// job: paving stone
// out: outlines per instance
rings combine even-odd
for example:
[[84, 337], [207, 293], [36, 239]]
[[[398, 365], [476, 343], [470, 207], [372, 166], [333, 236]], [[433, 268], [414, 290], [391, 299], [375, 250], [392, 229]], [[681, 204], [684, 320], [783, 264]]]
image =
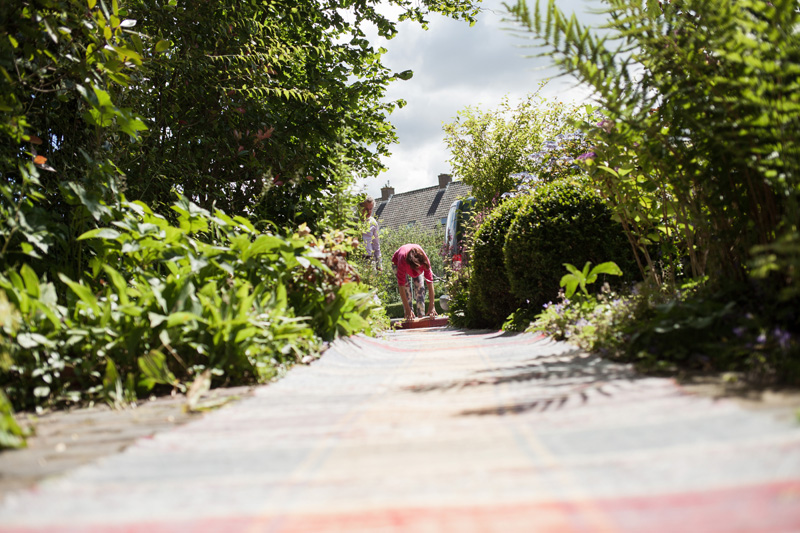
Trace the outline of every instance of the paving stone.
[[[748, 410], [734, 401], [693, 394], [672, 379], [639, 376], [628, 366], [613, 363], [536, 335], [432, 328], [395, 332], [379, 340], [360, 336], [336, 341], [321, 359], [308, 366], [294, 368], [279, 382], [255, 389], [250, 397], [134, 442], [123, 450], [38, 483], [34, 488], [10, 492], [0, 507], [0, 531], [224, 531], [320, 533], [628, 531], [800, 531], [800, 425], [785, 410]], [[67, 428], [52, 433], [57, 439], [69, 435]]]

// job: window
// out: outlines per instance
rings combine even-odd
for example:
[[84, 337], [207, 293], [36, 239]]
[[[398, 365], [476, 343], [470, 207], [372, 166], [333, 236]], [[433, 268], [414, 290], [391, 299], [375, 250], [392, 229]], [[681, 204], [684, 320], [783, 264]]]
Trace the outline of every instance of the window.
[[440, 218], [440, 224], [445, 225], [447, 221], [447, 217], [444, 217]]

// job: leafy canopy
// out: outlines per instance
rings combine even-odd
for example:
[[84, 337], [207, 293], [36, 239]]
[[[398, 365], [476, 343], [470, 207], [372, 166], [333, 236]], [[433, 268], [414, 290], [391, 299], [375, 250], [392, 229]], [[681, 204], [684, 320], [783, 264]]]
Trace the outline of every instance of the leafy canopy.
[[459, 112], [454, 122], [444, 125], [445, 141], [450, 152], [450, 161], [453, 172], [472, 188], [472, 194], [477, 200], [479, 208], [485, 208], [498, 200], [500, 195], [513, 189], [517, 180], [511, 175], [530, 169], [529, 155], [539, 150], [543, 143], [570, 129], [571, 119], [578, 118], [578, 107], [558, 101], [549, 101], [540, 94], [542, 86], [537, 92], [529, 95], [513, 107], [507, 97], [502, 100], [497, 108], [485, 111], [475, 107], [468, 107]]

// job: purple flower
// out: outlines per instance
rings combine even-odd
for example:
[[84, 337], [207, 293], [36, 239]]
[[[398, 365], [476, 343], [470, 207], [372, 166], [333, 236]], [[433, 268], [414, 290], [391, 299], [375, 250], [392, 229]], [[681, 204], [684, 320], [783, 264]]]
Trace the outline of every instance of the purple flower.
[[609, 133], [614, 129], [615, 125], [616, 124], [612, 121], [607, 119], [603, 119], [603, 120], [597, 123], [597, 126], [602, 129], [607, 133]]
[[596, 153], [592, 151], [588, 152], [587, 152], [580, 155], [575, 159], [579, 160], [583, 160], [592, 159], [596, 157]]
[[792, 336], [789, 332], [777, 327], [772, 331], [772, 333], [782, 350], [788, 349], [790, 345], [792, 340]]

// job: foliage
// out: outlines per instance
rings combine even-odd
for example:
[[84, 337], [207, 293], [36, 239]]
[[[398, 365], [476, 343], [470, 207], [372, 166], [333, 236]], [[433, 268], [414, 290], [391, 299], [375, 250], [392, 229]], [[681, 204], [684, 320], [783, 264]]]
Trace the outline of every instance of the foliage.
[[[316, 231], [338, 189], [355, 174], [372, 175], [383, 169], [380, 160], [396, 137], [388, 115], [405, 104], [384, 99], [389, 83], [411, 78], [411, 71], [393, 72], [381, 63], [386, 50], [373, 47], [365, 37], [364, 27], [373, 26], [383, 38], [395, 36], [399, 20], [413, 20], [423, 25], [431, 12], [473, 23], [477, 8], [468, 0], [391, 0], [396, 16], [383, 15], [376, 0], [354, 2], [276, 1], [235, 2], [231, 0], [186, 4], [175, 1], [127, 0], [109, 2], [62, 0], [4, 2], [0, 10], [4, 37], [0, 42], [0, 136], [0, 172], [16, 174], [17, 160], [35, 157], [51, 171], [42, 182], [51, 208], [69, 227], [76, 213], [60, 199], [58, 183], [74, 180], [91, 193], [111, 194], [104, 187], [118, 184], [130, 199], [144, 201], [166, 215], [176, 190], [202, 206], [285, 224], [306, 222]], [[88, 229], [82, 225], [73, 237]]]
[[681, 274], [685, 263], [691, 276], [718, 275], [720, 279], [745, 279], [750, 253], [754, 251], [784, 285], [796, 285], [798, 278], [791, 268], [796, 249], [786, 257], [772, 252], [769, 247], [781, 236], [796, 244], [800, 161], [796, 135], [800, 122], [800, 13], [794, 0], [745, 0], [736, 2], [696, 0], [676, 2], [605, 0], [608, 22], [600, 35], [560, 12], [554, 1], [530, 11], [522, 0], [511, 10], [524, 25], [543, 41], [561, 68], [592, 88], [606, 118], [590, 127], [596, 154], [591, 166], [595, 182], [610, 201], [636, 247], [641, 265], [658, 284], [663, 281], [647, 246], [650, 242], [664, 243], [660, 260], [667, 262], [667, 279]]
[[5, 394], [0, 389], [0, 450], [7, 448], [17, 448], [24, 447], [26, 443], [25, 439], [26, 433], [15, 420], [12, 407]]
[[130, 72], [141, 66], [143, 54], [151, 53], [152, 47], [141, 47], [136, 51], [123, 14], [115, 1], [110, 11], [103, 3], [80, 3], [68, 0], [49, 0], [45, 2], [4, 2], [0, 8], [3, 37], [0, 41], [0, 182], [0, 234], [3, 238], [0, 270], [30, 257], [43, 259], [35, 268], [39, 272], [52, 268], [74, 274], [82, 268], [82, 248], [75, 239], [95, 222], [77, 198], [93, 203], [103, 196], [111, 203], [119, 175], [108, 150], [107, 139], [118, 138], [127, 143], [138, 138], [145, 124], [131, 109], [120, 105], [118, 95], [130, 83]]
[[536, 151], [544, 141], [566, 131], [571, 127], [571, 120], [578, 117], [578, 107], [557, 101], [548, 101], [540, 94], [540, 90], [526, 97], [514, 108], [506, 97], [495, 110], [485, 111], [470, 106], [459, 112], [454, 122], [444, 126], [445, 140], [451, 155], [450, 162], [454, 173], [472, 188], [472, 194], [477, 200], [477, 209], [486, 208], [497, 202], [501, 194], [513, 189], [516, 184], [513, 174], [527, 170], [530, 166], [528, 155]]
[[[444, 244], [444, 227], [438, 224], [433, 228], [424, 228], [418, 224], [396, 228], [380, 228], [381, 266], [382, 270], [378, 271], [364, 258], [357, 255], [356, 263], [364, 283], [373, 288], [384, 305], [400, 302], [400, 297], [396, 278], [392, 268], [391, 258], [395, 251], [405, 244], [414, 243], [420, 245], [430, 260], [432, 271], [435, 276], [441, 277], [445, 276], [445, 264], [441, 251]], [[438, 297], [442, 290], [440, 284], [434, 283], [435, 292]]]
[[[508, 197], [533, 192], [537, 187], [557, 180], [586, 174], [586, 169], [579, 163], [595, 156], [588, 138], [581, 130], [559, 134], [553, 139], [548, 140], [543, 143], [539, 150], [528, 155], [525, 171], [513, 174], [514, 187], [500, 197]], [[588, 113], [593, 112], [587, 107]]]
[[526, 201], [526, 197], [517, 197], [505, 201], [481, 220], [475, 232], [471, 256], [470, 299], [475, 299], [475, 305], [478, 311], [470, 327], [499, 327], [511, 312], [520, 307], [521, 302], [512, 292], [504, 259], [503, 248], [506, 241], [507, 233], [518, 213]]
[[[25, 433], [15, 420], [12, 406], [2, 388], [0, 388], [0, 450], [7, 448], [17, 448], [25, 445]], [[3, 339], [16, 333], [21, 319], [19, 312], [14, 306], [9, 303], [4, 293], [0, 291], [0, 330]], [[11, 355], [5, 342], [0, 342], [0, 372], [8, 369], [12, 363]]]
[[65, 297], [58, 298], [54, 284], [38, 277], [28, 265], [0, 276], [0, 286], [22, 316], [18, 329], [3, 342], [13, 364], [0, 375], [0, 382], [17, 408], [101, 399], [117, 404], [133, 400], [156, 387], [184, 389], [186, 382], [210, 369], [217, 384], [263, 382], [274, 377], [303, 356], [320, 350], [322, 341], [372, 328], [369, 316], [374, 306], [372, 297], [343, 258], [351, 246], [342, 233], [317, 240], [304, 226], [290, 236], [259, 231], [243, 217], [230, 217], [219, 209], [211, 213], [183, 198], [172, 206], [177, 216], [175, 225], [140, 202], [123, 202], [112, 227], [97, 228], [80, 237], [93, 243], [96, 251], [87, 279], [73, 280], [61, 273], [57, 278], [69, 289]]
[[745, 288], [734, 284], [721, 291], [706, 282], [691, 282], [668, 290], [644, 284], [622, 293], [614, 292], [606, 285], [596, 297], [569, 300], [562, 292], [557, 303], [549, 302], [530, 326], [529, 331], [539, 331], [620, 360], [634, 362], [640, 370], [651, 372], [738, 372], [747, 380], [758, 385], [800, 385], [800, 337], [796, 329], [799, 301], [780, 301], [772, 294], [759, 294], [760, 287], [753, 283], [749, 288], [754, 297], [744, 297]]
[[620, 276], [623, 274], [615, 262], [607, 262], [597, 265], [590, 270], [591, 262], [587, 262], [584, 266], [583, 270], [578, 270], [575, 266], [568, 263], [564, 265], [568, 271], [568, 274], [564, 275], [560, 282], [560, 286], [565, 288], [565, 298], [571, 298], [579, 287], [584, 296], [589, 296], [586, 286], [595, 282], [600, 274], [604, 274]]
[[800, 382], [800, 353], [797, 340], [798, 289], [800, 161], [796, 132], [800, 123], [800, 10], [794, 0], [699, 1], [657, 1], [605, 0], [607, 23], [598, 33], [580, 25], [574, 17], [567, 17], [551, 2], [544, 8], [538, 2], [532, 13], [521, 0], [511, 12], [542, 41], [562, 69], [593, 88], [604, 118], [584, 125], [594, 148], [584, 162], [594, 184], [612, 206], [636, 250], [638, 265], [651, 281], [648, 291], [615, 299], [613, 312], [575, 312], [577, 304], [560, 303], [541, 314], [539, 324], [583, 336], [604, 349], [611, 345], [626, 358], [649, 368], [739, 371], [771, 382]]
[[640, 303], [646, 304], [650, 299], [636, 299], [637, 292], [625, 293], [612, 291], [608, 284], [603, 284], [600, 292], [587, 298], [568, 299], [562, 289], [556, 300], [546, 303], [539, 314], [528, 324], [527, 331], [545, 333], [557, 340], [566, 340], [587, 350], [598, 351], [604, 355], [617, 356], [624, 352], [625, 346], [629, 339], [628, 332], [638, 316]]
[[589, 190], [585, 182], [566, 180], [562, 180], [541, 186], [533, 194], [524, 197], [508, 230], [503, 250], [506, 271], [512, 293], [529, 307], [540, 310], [542, 305], [556, 297], [564, 263], [581, 264], [587, 261], [598, 263], [604, 260], [611, 260], [617, 263], [624, 272], [630, 272], [634, 267], [629, 244], [620, 225], [612, 220], [610, 210], [596, 194]]
[[476, 8], [467, 0], [389, 1], [399, 9], [394, 20], [377, 12], [377, 0], [326, 3], [277, 1], [180, 3], [176, 1], [26, 0], [0, 3], [0, 295], [10, 300], [14, 327], [2, 322], [0, 383], [17, 409], [102, 399], [119, 405], [151, 390], [169, 391], [211, 370], [216, 384], [265, 381], [333, 337], [387, 326], [387, 321], [347, 260], [352, 248], [347, 219], [354, 199], [348, 190], [356, 173], [378, 173], [380, 156], [396, 138], [387, 115], [402, 103], [383, 100], [389, 82], [411, 78], [411, 71], [393, 73], [380, 63], [385, 50], [374, 50], [362, 29], [373, 24], [384, 38], [395, 35], [398, 21], [413, 20], [423, 25], [431, 12], [473, 22]]

